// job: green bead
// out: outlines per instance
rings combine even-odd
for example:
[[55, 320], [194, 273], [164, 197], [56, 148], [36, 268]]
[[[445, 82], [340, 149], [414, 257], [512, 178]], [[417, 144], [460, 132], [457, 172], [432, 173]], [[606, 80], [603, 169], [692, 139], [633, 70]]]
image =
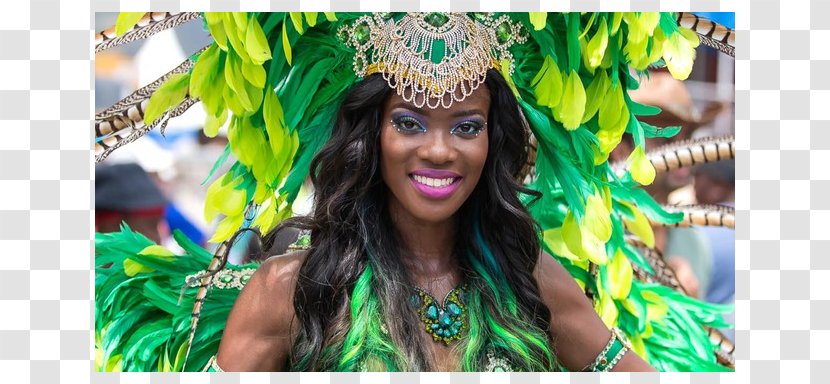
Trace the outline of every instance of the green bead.
[[360, 45], [367, 43], [369, 39], [370, 33], [370, 28], [366, 23], [362, 23], [355, 27], [354, 34], [356, 40]]
[[496, 36], [499, 44], [503, 44], [509, 41], [512, 37], [512, 30], [510, 25], [505, 21], [497, 26]]
[[232, 276], [229, 274], [224, 274], [219, 277], [219, 281], [222, 283], [227, 284], [231, 282], [233, 280], [233, 276]]
[[250, 275], [244, 275], [240, 278], [240, 282], [244, 285], [247, 284], [250, 279]]
[[437, 12], [433, 12], [426, 15], [424, 20], [430, 25], [437, 28], [441, 27], [449, 21], [449, 19], [446, 15]]
[[493, 368], [493, 372], [505, 372], [505, 371], [504, 367], [500, 366], [496, 366]]

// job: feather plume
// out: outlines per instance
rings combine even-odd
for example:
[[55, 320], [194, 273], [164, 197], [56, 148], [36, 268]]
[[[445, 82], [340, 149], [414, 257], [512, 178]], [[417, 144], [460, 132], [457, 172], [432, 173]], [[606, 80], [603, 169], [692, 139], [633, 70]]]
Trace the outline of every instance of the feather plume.
[[734, 57], [735, 43], [735, 32], [734, 30], [694, 14], [686, 12], [681, 12], [677, 14], [677, 24], [693, 31], [698, 34], [702, 43], [730, 56]]
[[175, 27], [200, 17], [199, 12], [187, 12], [183, 13], [167, 12], [148, 12], [131, 28], [126, 33], [119, 35], [116, 34], [116, 27], [112, 26], [95, 34], [95, 53], [135, 41], [144, 39], [164, 30]]
[[682, 220], [673, 224], [669, 224], [653, 222], [651, 224], [677, 227], [700, 226], [720, 226], [733, 229], [735, 228], [735, 218], [734, 207], [718, 205], [711, 205], [697, 204], [699, 205], [675, 206], [664, 206], [664, 209], [669, 212], [682, 212], [684, 216]]
[[[648, 151], [646, 155], [657, 173], [664, 172], [684, 167], [697, 165], [717, 161], [735, 159], [734, 135], [727, 136], [693, 139], [676, 142]], [[617, 161], [610, 166], [618, 177], [622, 177], [627, 169], [624, 161]]]

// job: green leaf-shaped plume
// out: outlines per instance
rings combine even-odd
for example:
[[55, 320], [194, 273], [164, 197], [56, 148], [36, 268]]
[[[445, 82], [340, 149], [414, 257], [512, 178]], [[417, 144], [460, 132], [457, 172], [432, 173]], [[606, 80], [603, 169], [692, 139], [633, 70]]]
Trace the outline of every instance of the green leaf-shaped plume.
[[116, 36], [122, 35], [133, 28], [138, 21], [147, 13], [145, 12], [121, 12], [118, 16], [116, 22], [115, 28], [115, 32]]
[[251, 18], [248, 22], [245, 42], [245, 46], [252, 62], [256, 64], [261, 64], [270, 59], [271, 59], [271, 51], [266, 37], [260, 25], [255, 18]]
[[145, 112], [144, 121], [145, 125], [150, 125], [164, 113], [169, 109], [176, 106], [183, 101], [187, 94], [190, 74], [174, 74], [154, 92], [149, 101]]
[[566, 81], [562, 98], [558, 106], [554, 110], [554, 115], [558, 121], [560, 121], [566, 129], [571, 130], [578, 128], [581, 122], [585, 110], [586, 100], [586, 95], [584, 87], [579, 75], [576, 71], [571, 71]]

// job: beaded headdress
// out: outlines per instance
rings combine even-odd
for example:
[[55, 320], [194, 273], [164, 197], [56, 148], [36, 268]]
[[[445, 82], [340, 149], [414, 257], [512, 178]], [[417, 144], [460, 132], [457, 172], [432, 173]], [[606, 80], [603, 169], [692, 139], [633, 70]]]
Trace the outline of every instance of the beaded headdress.
[[509, 51], [510, 45], [526, 42], [526, 32], [521, 24], [513, 22], [506, 15], [496, 19], [489, 13], [474, 13], [471, 17], [462, 13], [434, 13], [408, 13], [396, 21], [390, 14], [378, 14], [360, 17], [351, 25], [344, 25], [337, 33], [346, 44], [356, 50], [353, 61], [355, 73], [360, 77], [380, 72], [390, 86], [405, 100], [420, 108], [426, 105], [430, 108], [449, 108], [454, 101], [460, 101], [471, 94], [484, 81], [487, 70], [491, 68], [498, 69], [500, 60], [507, 60], [512, 69], [512, 57]]

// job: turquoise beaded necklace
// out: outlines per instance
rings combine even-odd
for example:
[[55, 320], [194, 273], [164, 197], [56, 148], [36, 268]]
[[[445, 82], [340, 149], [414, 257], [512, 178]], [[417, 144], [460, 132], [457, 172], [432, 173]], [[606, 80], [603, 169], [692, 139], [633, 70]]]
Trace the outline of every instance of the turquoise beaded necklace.
[[467, 309], [466, 284], [461, 284], [447, 293], [442, 303], [438, 303], [432, 296], [421, 288], [415, 287], [416, 294], [412, 295], [412, 302], [418, 309], [418, 313], [421, 320], [425, 324], [424, 330], [432, 336], [433, 340], [437, 342], [444, 342], [447, 346], [454, 341], [460, 339], [462, 334], [467, 329]]

